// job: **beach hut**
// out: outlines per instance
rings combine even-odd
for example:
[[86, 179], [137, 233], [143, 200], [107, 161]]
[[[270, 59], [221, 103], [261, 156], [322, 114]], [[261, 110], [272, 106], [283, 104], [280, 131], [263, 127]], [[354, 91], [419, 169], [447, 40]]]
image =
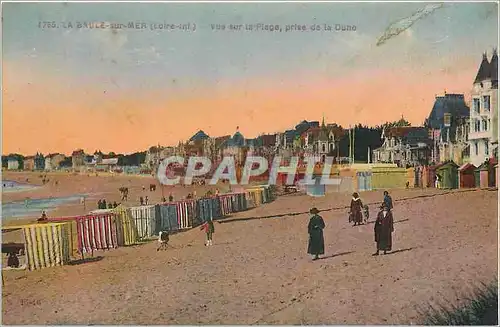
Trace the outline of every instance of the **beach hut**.
[[209, 220], [213, 220], [217, 219], [221, 217], [220, 210], [219, 200], [215, 197], [208, 197], [206, 198], [202, 198], [197, 201], [197, 216], [200, 222], [203, 223]]
[[72, 250], [71, 234], [69, 224], [65, 222], [60, 223], [56, 223], [48, 222], [50, 223], [21, 225], [15, 226], [3, 227], [2, 231], [22, 230], [24, 239], [25, 254], [27, 259], [27, 263], [26, 267], [31, 271], [48, 267], [60, 266], [66, 264], [70, 261]]
[[424, 167], [422, 166], [418, 166], [420, 167], [416, 167], [414, 171], [414, 186], [419, 188], [423, 188], [424, 186], [423, 177], [424, 173]]
[[229, 215], [233, 212], [233, 207], [232, 200], [233, 202], [232, 195], [233, 194], [222, 194], [218, 196], [218, 197], [221, 209], [221, 216], [223, 217]]
[[156, 221], [156, 225], [155, 234], [157, 234], [161, 231], [176, 231], [179, 229], [179, 225], [177, 217], [177, 208], [175, 203], [168, 203], [166, 204], [162, 204], [159, 206], [160, 210], [159, 209], [160, 214]]
[[489, 167], [488, 163], [482, 163], [475, 171], [475, 177], [476, 187], [483, 188], [488, 188], [488, 181], [489, 183], [488, 175], [488, 171]]
[[83, 256], [86, 253], [92, 253], [97, 250], [107, 250], [117, 248], [119, 244], [119, 226], [117, 223], [117, 219], [115, 214], [110, 212], [101, 212], [97, 214], [91, 214], [75, 218], [77, 228], [78, 250]]
[[306, 184], [306, 194], [313, 197], [320, 197], [325, 196], [326, 190], [326, 185], [321, 183], [321, 177], [323, 176], [314, 176], [313, 178], [314, 184]]
[[493, 158], [488, 161], [488, 187], [495, 187], [496, 185], [496, 169], [497, 161]]
[[196, 217], [197, 210], [196, 209], [196, 200], [182, 200], [184, 201], [179, 201], [175, 203], [176, 206], [177, 218], [179, 229], [186, 229], [190, 228], [194, 225], [194, 221]]
[[406, 173], [407, 179], [406, 184], [407, 184], [409, 188], [413, 188], [417, 186], [417, 173], [415, 167], [411, 167], [406, 169]]
[[111, 213], [115, 214], [116, 218], [117, 233], [119, 246], [125, 246], [137, 244], [138, 237], [137, 232], [137, 228], [134, 220], [131, 214], [130, 209], [120, 204], [119, 206], [110, 210]]
[[232, 212], [239, 212], [247, 210], [246, 202], [245, 193], [241, 192], [236, 192], [231, 194], [232, 206]]
[[495, 186], [498, 187], [499, 185], [500, 178], [499, 173], [499, 167], [498, 162], [495, 166], [495, 173], [496, 177]]
[[372, 169], [371, 186], [372, 190], [382, 189], [386, 189], [405, 188], [407, 179], [407, 172], [405, 168], [391, 167], [375, 167]]
[[452, 161], [450, 161], [443, 164], [436, 168], [436, 174], [442, 177], [440, 183], [439, 188], [446, 189], [454, 189], [458, 188], [458, 165]]
[[475, 181], [474, 172], [476, 168], [473, 164], [469, 163], [465, 163], [458, 169], [459, 173], [459, 187], [462, 188], [473, 188], [476, 186]]
[[256, 198], [254, 193], [247, 190], [245, 191], [245, 195], [247, 206], [248, 209], [255, 208], [256, 206]]
[[246, 190], [249, 192], [252, 199], [251, 201], [254, 205], [256, 207], [262, 205], [263, 201], [263, 190], [259, 188], [251, 188]]
[[372, 172], [370, 171], [357, 171], [356, 173], [357, 183], [357, 187], [358, 191], [370, 191], [372, 188]]
[[156, 234], [156, 217], [159, 216], [159, 205], [148, 205], [146, 206], [139, 206], [130, 208], [131, 215], [134, 221], [134, 223], [137, 229], [137, 235], [140, 240], [150, 238]]

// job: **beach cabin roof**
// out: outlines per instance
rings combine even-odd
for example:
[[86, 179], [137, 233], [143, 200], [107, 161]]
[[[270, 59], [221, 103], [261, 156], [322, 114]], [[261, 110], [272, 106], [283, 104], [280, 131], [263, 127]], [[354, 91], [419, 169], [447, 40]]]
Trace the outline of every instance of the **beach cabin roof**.
[[489, 164], [487, 162], [483, 162], [481, 165], [476, 168], [476, 171], [483, 170], [481, 171], [488, 170], [488, 168]]
[[462, 171], [467, 170], [473, 168], [471, 169], [476, 169], [476, 168], [473, 164], [469, 163], [467, 163], [463, 164], [463, 165], [459, 167], [459, 171]]
[[448, 161], [446, 162], [445, 162], [436, 167], [436, 171], [437, 170], [447, 169], [451, 167], [458, 168], [460, 167], [454, 162], [452, 161]]

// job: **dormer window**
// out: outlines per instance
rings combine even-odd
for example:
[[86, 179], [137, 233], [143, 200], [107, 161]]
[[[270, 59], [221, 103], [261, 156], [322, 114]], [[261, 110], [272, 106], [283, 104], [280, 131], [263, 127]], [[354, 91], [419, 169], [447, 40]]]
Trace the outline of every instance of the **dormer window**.
[[483, 107], [485, 111], [489, 111], [490, 109], [490, 97], [489, 95], [487, 96], [483, 96]]

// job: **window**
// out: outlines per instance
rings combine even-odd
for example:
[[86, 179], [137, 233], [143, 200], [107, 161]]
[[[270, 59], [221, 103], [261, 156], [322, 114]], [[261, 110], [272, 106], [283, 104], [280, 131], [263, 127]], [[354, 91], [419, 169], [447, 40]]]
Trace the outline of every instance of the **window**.
[[490, 96], [483, 96], [483, 106], [484, 110], [485, 110], [489, 111], [490, 109]]
[[474, 146], [475, 155], [479, 155], [479, 149], [477, 141], [476, 143], [475, 141]]
[[480, 132], [480, 122], [477, 118], [475, 121], [475, 132]]
[[322, 147], [322, 152], [326, 152], [326, 146], [324, 143]]
[[489, 154], [489, 145], [487, 139], [485, 142], [485, 148], [484, 146], [485, 150], [485, 155], [488, 156]]
[[480, 99], [478, 98], [474, 98], [473, 101], [473, 110], [478, 113], [479, 113], [480, 107]]
[[482, 121], [482, 126], [480, 127], [482, 127], [481, 131], [487, 131], [487, 129], [488, 125], [487, 127], [487, 122], [484, 118]]

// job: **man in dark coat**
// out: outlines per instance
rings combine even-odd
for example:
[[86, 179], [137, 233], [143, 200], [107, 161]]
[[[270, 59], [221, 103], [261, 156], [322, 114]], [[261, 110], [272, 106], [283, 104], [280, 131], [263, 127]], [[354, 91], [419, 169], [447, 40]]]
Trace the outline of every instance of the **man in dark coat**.
[[363, 218], [362, 212], [363, 208], [363, 204], [360, 198], [359, 197], [358, 193], [353, 193], [353, 195], [350, 206], [350, 213], [349, 211], [350, 216], [350, 220], [354, 222], [353, 226], [360, 225], [362, 224]]
[[388, 206], [384, 203], [381, 208], [382, 209], [378, 214], [376, 222], [374, 227], [375, 241], [377, 245], [377, 251], [372, 255], [379, 255], [379, 251], [384, 251], [384, 254], [392, 250], [392, 232], [394, 231], [392, 214]]
[[325, 228], [325, 224], [323, 218], [317, 214], [320, 212], [317, 208], [312, 208], [310, 211], [311, 216], [308, 226], [309, 239], [308, 250], [308, 254], [311, 254], [313, 256], [313, 260], [319, 259], [319, 255], [324, 254], [324, 244], [323, 229]]

